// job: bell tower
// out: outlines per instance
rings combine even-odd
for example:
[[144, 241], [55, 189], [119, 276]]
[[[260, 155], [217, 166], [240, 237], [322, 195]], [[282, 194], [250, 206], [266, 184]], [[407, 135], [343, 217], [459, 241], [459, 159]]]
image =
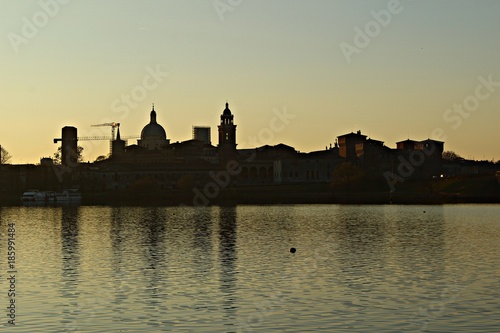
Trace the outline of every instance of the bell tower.
[[231, 112], [229, 108], [227, 101], [224, 110], [221, 116], [221, 121], [218, 127], [219, 137], [219, 142], [218, 146], [219, 152], [219, 160], [223, 163], [236, 158], [236, 126], [233, 121], [234, 117]]

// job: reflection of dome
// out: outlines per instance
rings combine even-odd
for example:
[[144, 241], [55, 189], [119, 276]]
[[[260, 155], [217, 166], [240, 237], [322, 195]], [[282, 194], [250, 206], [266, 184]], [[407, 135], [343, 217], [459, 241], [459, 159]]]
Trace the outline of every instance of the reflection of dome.
[[163, 127], [156, 122], [156, 113], [154, 110], [154, 106], [151, 112], [150, 116], [151, 118], [150, 123], [145, 126], [141, 132], [141, 138], [142, 140], [153, 139], [161, 139], [165, 140], [166, 138], [166, 132]]

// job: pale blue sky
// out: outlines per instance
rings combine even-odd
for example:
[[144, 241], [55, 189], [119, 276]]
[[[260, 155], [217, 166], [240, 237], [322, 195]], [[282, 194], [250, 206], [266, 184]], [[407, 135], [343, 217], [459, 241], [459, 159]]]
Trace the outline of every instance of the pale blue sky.
[[[433, 139], [445, 139], [445, 148], [470, 158], [500, 159], [499, 139], [500, 107], [500, 1], [419, 1], [401, 0], [385, 27], [376, 22], [372, 12], [387, 11], [393, 1], [272, 1], [266, 0], [148, 1], [60, 0], [22, 1], [0, 0], [1, 120], [0, 142], [13, 156], [13, 163], [38, 163], [41, 156], [51, 156], [57, 147], [52, 141], [66, 124], [78, 127], [79, 136], [110, 135], [110, 128], [94, 128], [89, 125], [112, 121], [121, 122], [121, 135], [137, 135], [148, 121], [152, 102], [171, 142], [190, 139], [192, 125], [207, 125], [212, 127], [212, 143], [217, 144], [216, 129], [227, 99], [236, 118], [238, 147], [284, 143], [306, 152], [323, 149], [339, 135], [358, 130], [393, 147], [396, 141], [412, 138], [418, 140], [427, 139], [436, 128], [441, 128], [444, 134]], [[347, 59], [340, 47], [343, 42], [355, 47], [356, 29], [377, 26], [381, 29], [372, 31], [369, 44]], [[108, 153], [109, 143], [104, 141], [83, 142], [85, 159], [91, 160]], [[284, 111], [295, 116], [269, 135], [276, 112]], [[454, 104], [473, 103], [477, 89], [483, 94], [477, 105], [471, 104], [474, 111], [458, 113], [452, 109]], [[146, 92], [127, 106], [120, 98], [135, 92]], [[161, 81], [149, 80], [149, 71], [159, 68]], [[223, 13], [214, 8], [218, 4], [238, 4]], [[489, 90], [479, 81], [480, 77], [494, 82]], [[36, 34], [26, 28], [27, 23], [36, 26]], [[50, 4], [45, 11], [39, 3]]]

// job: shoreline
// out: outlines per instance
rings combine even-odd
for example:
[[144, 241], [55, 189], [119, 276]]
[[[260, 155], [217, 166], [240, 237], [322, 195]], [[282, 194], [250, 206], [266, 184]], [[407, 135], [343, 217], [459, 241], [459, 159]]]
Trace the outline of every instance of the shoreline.
[[143, 196], [139, 199], [131, 197], [117, 197], [113, 195], [101, 195], [85, 198], [80, 202], [47, 203], [43, 202], [23, 202], [18, 199], [11, 198], [7, 200], [0, 198], [0, 207], [27, 206], [39, 207], [46, 206], [60, 207], [71, 206], [192, 206], [224, 206], [247, 205], [314, 205], [318, 204], [325, 205], [331, 204], [352, 205], [433, 205], [460, 204], [500, 204], [500, 196], [464, 196], [458, 195], [436, 196], [416, 195], [411, 193], [401, 194], [394, 194], [390, 200], [387, 193], [366, 194], [352, 193], [348, 196], [342, 196], [330, 193], [291, 193], [269, 194], [259, 197], [247, 196], [243, 193], [237, 195], [225, 193], [216, 198], [211, 200], [205, 204], [193, 204], [193, 199], [185, 196], [168, 195], [156, 197]]
[[[398, 186], [394, 192], [390, 192], [385, 182], [366, 182], [341, 186], [334, 186], [329, 183], [263, 185], [242, 186], [232, 185], [214, 190], [207, 187], [185, 186], [167, 190], [161, 190], [153, 184], [126, 189], [106, 190], [101, 191], [93, 190], [81, 191], [82, 197], [81, 203], [48, 203], [53, 206], [79, 204], [84, 206], [99, 205], [122, 206], [133, 206], [137, 205], [174, 206], [185, 205], [189, 206], [266, 205], [293, 204], [330, 204], [381, 205], [390, 204], [413, 205], [467, 204], [500, 204], [500, 186], [495, 177], [484, 175], [464, 178], [449, 178], [426, 181], [409, 181]], [[0, 196], [0, 206], [16, 206], [29, 205], [44, 206], [44, 202], [29, 203], [25, 204], [20, 200], [22, 193], [8, 193], [4, 191]]]

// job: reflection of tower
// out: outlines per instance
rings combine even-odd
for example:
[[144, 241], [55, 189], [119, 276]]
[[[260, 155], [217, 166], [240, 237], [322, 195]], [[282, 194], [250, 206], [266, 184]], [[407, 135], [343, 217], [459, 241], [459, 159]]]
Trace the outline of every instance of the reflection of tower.
[[235, 297], [237, 275], [236, 264], [237, 255], [236, 250], [237, 237], [236, 208], [234, 207], [220, 207], [219, 220], [219, 258], [221, 267], [220, 286], [220, 291], [226, 295], [224, 301], [225, 305], [224, 307], [227, 311], [230, 317], [236, 316]]
[[[61, 296], [61, 303], [72, 303], [77, 309], [79, 305], [79, 297], [80, 293], [78, 289], [80, 280], [79, 275], [80, 262], [79, 239], [79, 207], [62, 207], [61, 226], [62, 263], [61, 272], [61, 279], [62, 285], [59, 289]], [[78, 319], [72, 307], [67, 306], [62, 311], [62, 320], [68, 322], [74, 322]]]
[[206, 279], [206, 272], [210, 272], [213, 271], [213, 261], [206, 258], [211, 258], [213, 251], [213, 243], [212, 232], [213, 224], [217, 222], [212, 213], [214, 208], [209, 207], [196, 210], [190, 219], [197, 222], [193, 224], [194, 229], [193, 232], [194, 239], [193, 250], [195, 254], [195, 260], [193, 263], [195, 266], [197, 271], [196, 278], [199, 279], [199, 283], [204, 283], [204, 279]]
[[[165, 254], [165, 224], [167, 219], [164, 212], [160, 209], [154, 207], [153, 209], [144, 210], [144, 213], [141, 219], [141, 225], [143, 229], [144, 242], [149, 246], [148, 255], [146, 260], [150, 268], [155, 269], [164, 261], [163, 258]], [[155, 284], [160, 280], [156, 274], [152, 278], [151, 284]]]
[[234, 117], [231, 112], [226, 102], [226, 106], [221, 117], [221, 122], [218, 127], [219, 135], [219, 160], [223, 163], [236, 158], [236, 125], [234, 125], [233, 120]]
[[145, 250], [143, 263], [141, 263], [143, 275], [141, 281], [148, 293], [148, 307], [150, 311], [148, 322], [158, 328], [164, 318], [158, 315], [160, 313], [167, 313], [168, 311], [164, 303], [159, 298], [159, 294], [165, 287], [165, 277], [164, 272], [167, 271], [163, 266], [167, 261], [165, 260], [166, 236], [166, 222], [167, 218], [164, 210], [157, 208], [144, 209], [139, 224], [142, 229], [138, 229], [143, 235], [142, 243]]
[[62, 165], [71, 167], [76, 166], [78, 160], [77, 149], [77, 128], [69, 126], [62, 127], [62, 145], [61, 151]]
[[[76, 271], [79, 265], [79, 255], [78, 250], [79, 246], [78, 241], [78, 231], [79, 227], [78, 222], [78, 207], [68, 207], [62, 207], [61, 228], [61, 239], [63, 255], [61, 256], [64, 258], [63, 263], [64, 269], [63, 273], [68, 273], [71, 271]], [[69, 274], [73, 277], [74, 277], [74, 274]]]

